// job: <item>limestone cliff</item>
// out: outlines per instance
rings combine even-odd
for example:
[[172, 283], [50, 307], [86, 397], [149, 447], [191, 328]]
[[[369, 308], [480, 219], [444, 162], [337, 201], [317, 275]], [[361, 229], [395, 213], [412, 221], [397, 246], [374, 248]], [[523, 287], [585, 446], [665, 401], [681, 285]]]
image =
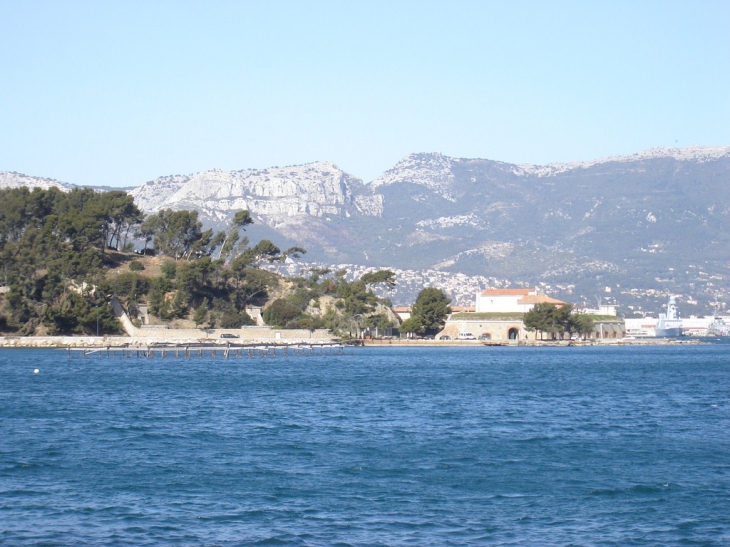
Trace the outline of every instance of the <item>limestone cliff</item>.
[[155, 212], [163, 208], [180, 209], [197, 209], [204, 218], [216, 221], [225, 220], [241, 209], [246, 209], [267, 225], [273, 225], [292, 217], [305, 216], [321, 218], [329, 216], [346, 217], [354, 214], [370, 216], [382, 215], [382, 198], [371, 194], [360, 180], [344, 172], [331, 162], [317, 162], [304, 165], [254, 170], [227, 171], [216, 169], [187, 176], [163, 177], [149, 182], [131, 191], [137, 203], [147, 212]]

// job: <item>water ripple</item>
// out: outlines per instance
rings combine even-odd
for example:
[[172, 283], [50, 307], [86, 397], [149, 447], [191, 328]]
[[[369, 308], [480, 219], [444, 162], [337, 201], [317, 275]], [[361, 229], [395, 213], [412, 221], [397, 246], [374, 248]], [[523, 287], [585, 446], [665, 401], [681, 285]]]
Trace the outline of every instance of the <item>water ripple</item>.
[[[183, 360], [69, 360], [53, 351], [0, 352], [0, 545], [203, 545], [227, 547], [243, 545], [439, 546], [450, 545], [725, 545], [730, 538], [730, 439], [730, 353], [719, 346], [624, 348], [361, 349], [348, 356], [229, 361]], [[28, 368], [45, 371], [29, 379]]]

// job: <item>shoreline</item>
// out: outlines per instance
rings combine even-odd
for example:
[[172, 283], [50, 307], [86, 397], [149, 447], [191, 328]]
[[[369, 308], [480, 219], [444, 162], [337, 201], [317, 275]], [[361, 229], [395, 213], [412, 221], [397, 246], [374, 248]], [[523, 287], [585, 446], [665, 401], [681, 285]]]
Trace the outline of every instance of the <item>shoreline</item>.
[[9, 337], [0, 338], [0, 349], [59, 349], [142, 348], [154, 347], [215, 346], [224, 349], [228, 347], [241, 347], [257, 345], [278, 346], [308, 345], [313, 346], [331, 345], [340, 341], [334, 338], [328, 339], [317, 338], [311, 339], [304, 338], [300, 339], [218, 338], [166, 338], [115, 336], [27, 336]]
[[655, 339], [645, 338], [643, 339], [613, 339], [580, 341], [558, 340], [535, 340], [515, 342], [500, 342], [494, 341], [490, 342], [458, 340], [445, 341], [433, 340], [363, 340], [361, 345], [367, 347], [488, 347], [567, 347], [620, 346], [665, 345], [696, 345], [710, 343], [697, 338], [675, 339], [659, 338]]
[[587, 340], [544, 340], [492, 342], [461, 340], [448, 341], [399, 339], [387, 340], [341, 340], [334, 337], [327, 339], [304, 339], [212, 338], [168, 338], [116, 336], [11, 336], [0, 337], [0, 349], [44, 349], [91, 348], [140, 348], [154, 346], [164, 347], [179, 346], [196, 346], [201, 345], [227, 347], [242, 347], [254, 345], [280, 346], [305, 345], [321, 346], [336, 343], [346, 345], [368, 347], [432, 347], [436, 348], [455, 347], [568, 347], [615, 346], [676, 345], [694, 345], [711, 343], [698, 338], [682, 338], [672, 339], [662, 338]]

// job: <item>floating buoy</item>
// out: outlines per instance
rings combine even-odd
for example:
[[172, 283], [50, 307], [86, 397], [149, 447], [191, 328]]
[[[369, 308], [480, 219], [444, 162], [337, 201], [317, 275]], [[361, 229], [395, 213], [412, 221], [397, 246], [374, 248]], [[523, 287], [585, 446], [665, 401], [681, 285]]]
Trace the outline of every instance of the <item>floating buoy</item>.
[[39, 373], [39, 369], [37, 368], [33, 370], [34, 375], [35, 374], [38, 374]]

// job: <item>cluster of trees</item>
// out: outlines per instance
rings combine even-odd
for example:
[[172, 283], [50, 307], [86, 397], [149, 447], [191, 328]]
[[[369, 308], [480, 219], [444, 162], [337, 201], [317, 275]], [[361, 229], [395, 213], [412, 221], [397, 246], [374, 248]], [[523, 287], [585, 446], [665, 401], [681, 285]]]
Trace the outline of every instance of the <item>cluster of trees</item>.
[[[146, 217], [134, 203], [133, 197], [121, 191], [97, 192], [90, 189], [76, 189], [66, 193], [55, 188], [47, 189], [0, 189], [0, 285], [5, 287], [0, 313], [0, 331], [33, 334], [42, 325], [51, 333], [82, 333], [89, 334], [117, 332], [119, 325], [111, 310], [110, 297], [116, 295], [133, 310], [140, 302], [147, 302], [150, 312], [165, 320], [189, 316], [193, 310], [195, 323], [233, 328], [252, 321], [245, 311], [246, 304], [262, 304], [268, 296], [268, 291], [278, 283], [278, 276], [258, 268], [261, 264], [284, 261], [288, 257], [297, 258], [307, 251], [298, 246], [283, 251], [267, 239], [253, 245], [239, 233], [253, 222], [248, 211], [239, 211], [226, 231], [204, 230], [197, 212], [164, 210]], [[143, 242], [143, 254], [152, 251], [159, 256], [168, 257], [161, 276], [145, 276], [142, 263], [134, 259], [130, 264], [130, 271], [108, 280], [107, 271], [131, 260], [134, 246], [133, 237]]]
[[[67, 193], [54, 188], [48, 190], [20, 188], [0, 190], [0, 256], [3, 266], [1, 284], [6, 287], [0, 308], [0, 331], [33, 334], [43, 325], [50, 334], [71, 333], [117, 333], [120, 327], [110, 307], [110, 296], [116, 295], [134, 317], [140, 304], [146, 304], [150, 313], [164, 321], [180, 318], [192, 319], [196, 326], [234, 328], [253, 323], [246, 311], [248, 305], [262, 306], [282, 281], [278, 275], [260, 268], [263, 264], [282, 262], [288, 258], [300, 258], [307, 250], [295, 246], [283, 251], [267, 239], [253, 245], [240, 233], [254, 221], [248, 211], [239, 211], [225, 231], [204, 230], [197, 211], [175, 211], [167, 209], [146, 217], [134, 203], [133, 198], [123, 191], [99, 192], [80, 188]], [[382, 307], [390, 303], [377, 297], [372, 288], [395, 286], [395, 275], [389, 270], [367, 273], [359, 280], [347, 282], [344, 271], [319, 270], [310, 271], [308, 277], [293, 278], [289, 294], [266, 307], [265, 320], [272, 325], [290, 328], [330, 328], [342, 334], [366, 327], [382, 329], [395, 324]], [[141, 243], [141, 255], [155, 254], [163, 260], [160, 275], [147, 275], [142, 261], [133, 253], [135, 240]], [[108, 270], [128, 264], [128, 271], [107, 277]], [[323, 310], [318, 303], [329, 298], [334, 304]]]
[[98, 193], [88, 189], [78, 189], [66, 194], [55, 188], [47, 190], [20, 188], [0, 190], [0, 259], [2, 263], [2, 280], [6, 291], [0, 319], [0, 329], [30, 335], [42, 323], [48, 326], [49, 332], [76, 332], [95, 333], [98, 325], [103, 332], [114, 331], [118, 328], [107, 299], [94, 287], [103, 280], [105, 267], [110, 259], [105, 253], [108, 248], [124, 248], [133, 229], [143, 218], [143, 214], [134, 204], [132, 197], [121, 191]]
[[593, 320], [590, 316], [582, 314], [573, 314], [570, 306], [558, 306], [548, 303], [537, 304], [528, 312], [524, 316], [523, 320], [525, 327], [528, 331], [538, 331], [542, 340], [544, 334], [548, 334], [550, 338], [562, 338], [566, 335], [579, 334], [584, 336], [590, 333], [594, 330], [594, 324]]
[[246, 310], [247, 305], [262, 305], [268, 297], [269, 291], [278, 285], [279, 279], [275, 273], [255, 268], [247, 268], [234, 271], [229, 264], [206, 256], [194, 261], [176, 261], [170, 258], [161, 264], [162, 275], [149, 277], [142, 272], [127, 272], [105, 282], [104, 287], [126, 303], [131, 315], [135, 315], [137, 304], [143, 301], [147, 303], [149, 313], [165, 321], [191, 317], [197, 326], [231, 328], [254, 324]]
[[250, 248], [248, 237], [240, 237], [240, 231], [254, 222], [248, 210], [237, 211], [232, 222], [226, 231], [202, 230], [202, 223], [198, 218], [198, 211], [164, 209], [155, 214], [149, 216], [140, 223], [134, 235], [144, 242], [143, 254], [147, 254], [148, 243], [153, 242], [153, 252], [179, 260], [197, 260], [208, 256], [224, 263], [235, 260], [234, 267], [241, 268], [257, 266], [263, 263], [283, 262], [288, 257], [297, 258], [306, 253], [306, 249], [296, 246], [283, 251], [268, 240], [263, 240]]
[[270, 304], [264, 312], [264, 319], [267, 324], [289, 328], [330, 329], [341, 335], [356, 335], [364, 329], [376, 329], [381, 332], [389, 327], [396, 326], [396, 322], [387, 311], [390, 306], [390, 300], [375, 295], [373, 288], [377, 286], [392, 288], [395, 284], [395, 274], [389, 270], [366, 273], [359, 280], [347, 281], [345, 269], [334, 272], [325, 268], [315, 268], [309, 272], [309, 277], [299, 277], [292, 279], [294, 286], [287, 296], [276, 300]]
[[428, 334], [434, 334], [439, 331], [444, 327], [446, 319], [451, 312], [450, 304], [451, 300], [439, 289], [435, 288], [425, 288], [419, 294], [416, 301], [412, 307], [410, 318], [404, 321], [400, 326], [401, 333]]

